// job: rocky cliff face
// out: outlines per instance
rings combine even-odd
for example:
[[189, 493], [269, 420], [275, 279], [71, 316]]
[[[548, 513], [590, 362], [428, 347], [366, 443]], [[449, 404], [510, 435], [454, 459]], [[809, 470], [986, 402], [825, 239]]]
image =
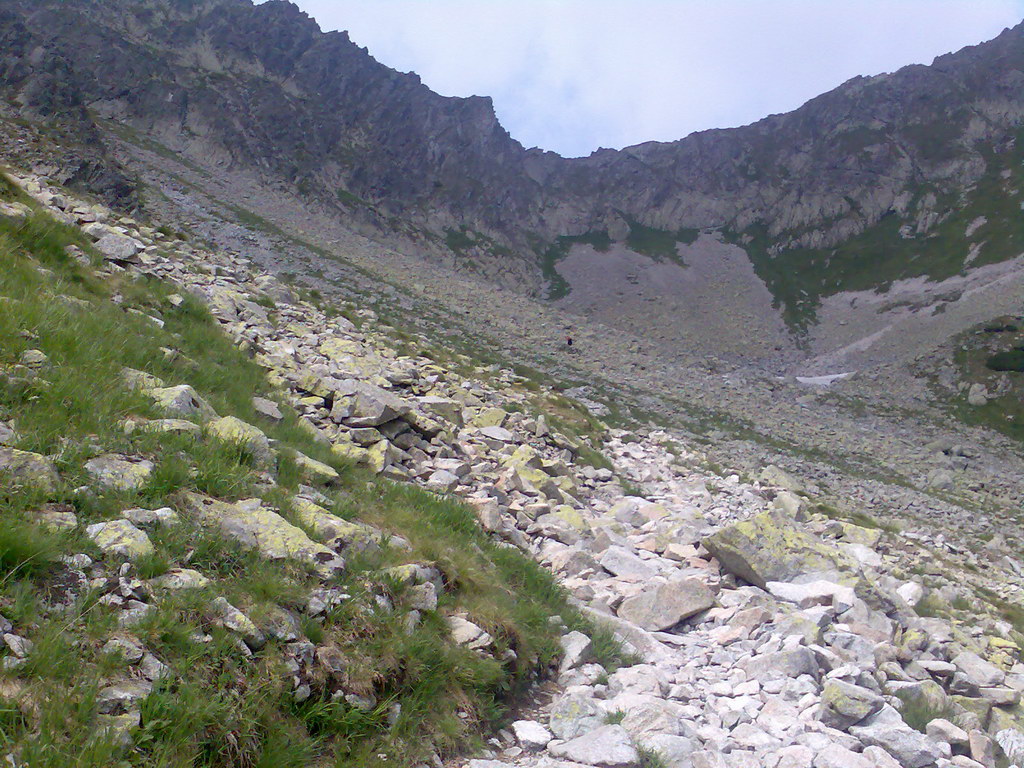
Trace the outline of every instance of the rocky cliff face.
[[[487, 98], [444, 98], [432, 92], [413, 74], [401, 74], [380, 64], [341, 33], [326, 33], [292, 4], [275, 0], [255, 7], [250, 0], [71, 0], [21, 0], [2, 23], [5, 35], [21, 40], [30, 35], [47, 60], [66, 62], [71, 77], [58, 79], [94, 115], [115, 121], [208, 165], [248, 170], [353, 219], [412, 236], [427, 250], [447, 248], [469, 261], [548, 260], [547, 278], [557, 280], [554, 262], [566, 252], [564, 237], [597, 236], [626, 241], [656, 236], [671, 256], [692, 230], [713, 229], [744, 247], [790, 321], [800, 325], [807, 311], [854, 273], [853, 285], [925, 273], [937, 264], [952, 274], [967, 265], [971, 244], [962, 233], [934, 240], [957, 210], [978, 201], [989, 226], [981, 262], [1005, 259], [1024, 249], [1018, 216], [994, 209], [989, 198], [1010, 193], [1005, 183], [1024, 113], [1024, 24], [1006, 31], [993, 41], [888, 75], [857, 78], [793, 111], [738, 129], [706, 131], [672, 143], [649, 143], [575, 160], [524, 148], [501, 127]], [[872, 242], [857, 245], [849, 256], [855, 267], [792, 281], [790, 273], [830, 260], [831, 250], [877, 229], [930, 253], [914, 267], [874, 272]], [[10, 47], [8, 69], [32, 60], [32, 50]], [[52, 81], [36, 77], [36, 91], [61, 93]], [[539, 289], [542, 272], [534, 269], [521, 288]]]

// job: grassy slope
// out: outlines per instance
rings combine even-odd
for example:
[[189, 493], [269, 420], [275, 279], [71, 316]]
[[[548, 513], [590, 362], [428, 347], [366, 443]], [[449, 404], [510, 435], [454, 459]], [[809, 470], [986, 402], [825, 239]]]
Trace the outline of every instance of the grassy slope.
[[[24, 223], [0, 218], [0, 363], [9, 373], [25, 349], [40, 349], [50, 358], [37, 379], [0, 387], [0, 418], [16, 421], [19, 448], [54, 455], [63, 479], [56, 493], [48, 495], [2, 486], [3, 535], [0, 545], [0, 611], [37, 645], [26, 667], [0, 675], [0, 744], [17, 747], [32, 766], [166, 765], [177, 766], [408, 765], [431, 754], [463, 748], [500, 718], [511, 698], [556, 658], [558, 633], [547, 620], [557, 614], [570, 626], [584, 627], [549, 575], [517, 552], [496, 547], [481, 533], [467, 507], [408, 486], [398, 486], [343, 465], [303, 430], [292, 412], [281, 425], [262, 423], [250, 404], [253, 394], [273, 396], [262, 374], [220, 331], [201, 305], [189, 298], [177, 309], [164, 300], [173, 288], [156, 281], [102, 280], [64, 255], [64, 246], [74, 241], [86, 249], [77, 232], [37, 214]], [[304, 618], [304, 630], [311, 640], [336, 644], [352, 663], [351, 688], [373, 693], [380, 705], [368, 713], [316, 693], [303, 705], [293, 704], [281, 647], [273, 641], [253, 659], [245, 659], [229, 636], [205, 622], [204, 605], [221, 594], [255, 618], [275, 604], [297, 610], [318, 579], [303, 567], [264, 561], [185, 521], [180, 528], [152, 533], [158, 553], [139, 565], [139, 576], [149, 577], [186, 562], [217, 581], [209, 589], [169, 596], [134, 634], [175, 673], [144, 704], [142, 726], [129, 749], [115, 759], [113, 745], [96, 736], [95, 692], [128, 673], [122, 662], [99, 651], [115, 628], [116, 613], [90, 592], [67, 614], [48, 613], [45, 597], [66, 571], [54, 558], [59, 553], [98, 553], [80, 531], [129, 507], [174, 506], [180, 492], [193, 489], [226, 499], [261, 496], [288, 516], [287, 498], [300, 479], [287, 461], [278, 468], [278, 488], [262, 491], [245, 454], [204, 440], [124, 433], [120, 425], [125, 416], [156, 416], [146, 398], [126, 388], [119, 373], [124, 365], [148, 371], [172, 384], [190, 383], [223, 415], [234, 415], [260, 426], [271, 437], [330, 464], [343, 473], [344, 486], [333, 494], [334, 513], [371, 522], [412, 542], [412, 554], [391, 550], [352, 563], [339, 585], [354, 598], [321, 619]], [[382, 609], [374, 597], [382, 594], [400, 604], [402, 588], [379, 569], [408, 561], [435, 563], [449, 585], [438, 609], [409, 635], [403, 630], [401, 612]], [[138, 493], [75, 492], [88, 482], [82, 462], [106, 450], [150, 457], [157, 465], [152, 481]], [[505, 665], [452, 645], [441, 614], [463, 609], [517, 657]], [[33, 525], [33, 512], [44, 502], [68, 502], [79, 516], [79, 533], [54, 536]], [[159, 315], [167, 325], [162, 329], [126, 308]], [[196, 642], [192, 636], [206, 632], [213, 642]], [[182, 355], [165, 357], [161, 347], [177, 349]], [[615, 652], [602, 636], [609, 664]], [[17, 194], [4, 184], [0, 196]]]
[[953, 357], [960, 379], [970, 384], [982, 383], [992, 395], [999, 389], [999, 382], [1003, 381], [1006, 389], [983, 405], [977, 406], [968, 404], [964, 394], [952, 395], [950, 402], [953, 414], [966, 423], [992, 428], [1020, 442], [1024, 451], [1024, 371], [995, 371], [988, 365], [994, 356], [1018, 350], [1024, 345], [1024, 322], [1019, 318], [1002, 318], [964, 333], [957, 341]]

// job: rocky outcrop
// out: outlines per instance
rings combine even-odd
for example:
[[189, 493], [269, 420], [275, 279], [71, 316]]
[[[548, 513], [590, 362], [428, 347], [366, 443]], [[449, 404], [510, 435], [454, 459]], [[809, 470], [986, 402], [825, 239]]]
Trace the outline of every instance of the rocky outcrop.
[[[248, 0], [178, 3], [161, 0], [18, 0], [0, 20], [0, 31], [13, 43], [6, 48], [7, 90], [42, 106], [59, 97], [80, 111], [85, 107], [198, 160], [230, 165], [301, 192], [326, 210], [394, 232], [394, 216], [423, 251], [455, 251], [486, 273], [499, 261], [527, 262], [518, 287], [539, 288], [537, 256], [560, 237], [600, 232], [623, 240], [639, 226], [656, 228], [669, 238], [682, 229], [718, 228], [750, 250], [762, 279], [774, 274], [770, 261], [786, 250], [829, 248], [886, 219], [890, 238], [913, 238], [931, 233], [951, 212], [951, 203], [987, 175], [998, 172], [1023, 122], [1024, 25], [1006, 31], [993, 41], [887, 75], [856, 78], [789, 114], [772, 116], [745, 128], [707, 131], [670, 143], [651, 142], [575, 160], [524, 148], [500, 126], [488, 98], [444, 98], [430, 91], [415, 74], [401, 74], [381, 65], [343, 33], [322, 34], [315, 22], [286, 1], [254, 5]], [[41, 60], [63, 68], [58, 73], [34, 72]]]

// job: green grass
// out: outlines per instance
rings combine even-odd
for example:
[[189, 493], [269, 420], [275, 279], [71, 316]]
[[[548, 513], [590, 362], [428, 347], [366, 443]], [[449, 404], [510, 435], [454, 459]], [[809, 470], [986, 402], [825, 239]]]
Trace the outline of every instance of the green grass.
[[659, 752], [642, 747], [638, 748], [639, 757], [638, 768], [668, 768], [668, 764], [663, 756]]
[[335, 193], [339, 201], [350, 207], [360, 207], [373, 208], [372, 204], [366, 200], [351, 192], [342, 188], [338, 188]]
[[948, 704], [941, 706], [922, 697], [912, 698], [908, 696], [901, 696], [898, 690], [896, 695], [903, 702], [900, 713], [905, 723], [912, 728], [925, 734], [927, 724], [938, 718], [953, 720], [956, 714], [952, 705]]
[[685, 267], [685, 263], [679, 255], [677, 248], [678, 244], [692, 244], [699, 235], [699, 230], [691, 229], [681, 229], [674, 232], [647, 226], [633, 219], [627, 219], [630, 229], [625, 244], [631, 249], [656, 261], [670, 261]]
[[953, 361], [958, 373], [957, 379], [967, 384], [981, 383], [987, 387], [990, 394], [988, 401], [982, 405], [970, 405], [962, 392], [948, 390], [935, 384], [933, 388], [944, 401], [950, 415], [968, 424], [985, 426], [1000, 432], [1024, 445], [1024, 377], [1017, 375], [1024, 365], [1024, 334], [1017, 318], [1005, 317], [995, 319], [965, 332], [953, 340]]
[[[0, 489], [0, 609], [37, 647], [23, 668], [0, 676], [0, 735], [22, 750], [24, 761], [34, 766], [367, 766], [406, 765], [466, 750], [501, 723], [518, 696], [554, 664], [560, 652], [554, 618], [592, 635], [597, 658], [611, 670], [625, 660], [608, 631], [596, 630], [574, 610], [549, 573], [515, 550], [497, 546], [480, 530], [469, 507], [410, 486], [394, 484], [340, 462], [309, 435], [289, 408], [281, 425], [264, 422], [252, 407], [252, 396], [275, 397], [263, 373], [224, 335], [202, 304], [190, 296], [177, 308], [166, 300], [175, 287], [150, 279], [101, 278], [64, 254], [70, 242], [92, 252], [77, 231], [36, 214], [24, 222], [0, 220], [0, 372], [13, 372], [23, 351], [40, 348], [50, 360], [34, 378], [20, 376], [0, 388], [0, 419], [16, 418], [20, 449], [53, 455], [62, 480], [53, 494], [6, 487]], [[205, 605], [219, 594], [257, 620], [276, 605], [298, 612], [318, 580], [305, 565], [267, 562], [183, 516], [181, 525], [149, 531], [156, 552], [136, 563], [136, 575], [148, 579], [175, 567], [192, 567], [215, 581], [207, 589], [169, 595], [135, 632], [148, 649], [175, 672], [143, 705], [143, 727], [120, 755], [110, 742], [96, 738], [95, 694], [115, 675], [117, 662], [99, 651], [116, 626], [116, 610], [86, 593], [71, 613], [50, 615], [44, 601], [57, 582], [60, 552], [101, 553], [79, 533], [51, 536], [34, 525], [33, 512], [45, 501], [71, 504], [83, 525], [114, 518], [127, 506], [178, 508], [182, 491], [199, 491], [230, 500], [258, 495], [288, 516], [288, 498], [300, 482], [292, 460], [279, 463], [277, 489], [262, 487], [245, 452], [200, 438], [124, 431], [125, 417], [157, 417], [147, 396], [129, 389], [120, 375], [125, 366], [146, 371], [172, 385], [188, 382], [219, 412], [257, 425], [276, 441], [334, 466], [342, 474], [341, 488], [330, 493], [333, 512], [372, 524], [410, 541], [412, 552], [387, 547], [375, 554], [351, 558], [337, 585], [352, 597], [322, 618], [302, 616], [300, 625], [311, 641], [337, 647], [352, 662], [343, 685], [378, 702], [369, 712], [330, 697], [331, 688], [318, 681], [308, 703], [293, 703], [281, 645], [273, 640], [251, 660], [241, 655], [230, 637], [206, 621]], [[429, 563], [441, 572], [445, 587], [437, 612], [426, 612], [415, 630], [407, 631], [404, 611], [382, 608], [379, 601], [401, 606], [404, 587], [381, 570], [408, 562]], [[148, 457], [157, 466], [147, 486], [135, 492], [74, 492], [90, 482], [82, 464], [101, 451]], [[496, 657], [485, 657], [453, 645], [442, 616], [463, 611], [495, 638]], [[4, 684], [17, 684], [20, 698], [39, 703], [28, 722]], [[126, 308], [158, 316], [166, 323], [162, 329]], [[568, 400], [558, 406], [567, 419], [581, 419]], [[204, 632], [213, 637], [208, 644], [193, 640]], [[173, 348], [181, 354], [165, 357], [160, 348]]]
[[986, 367], [993, 371], [1002, 372], [1024, 372], [1024, 348], [1019, 348], [1013, 350], [994, 354], [987, 359], [985, 363]]

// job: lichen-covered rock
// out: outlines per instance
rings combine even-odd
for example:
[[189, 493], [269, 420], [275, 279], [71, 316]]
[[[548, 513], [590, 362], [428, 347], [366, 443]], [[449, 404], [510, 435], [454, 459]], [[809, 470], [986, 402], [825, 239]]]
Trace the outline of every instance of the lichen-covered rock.
[[56, 489], [59, 479], [55, 465], [46, 457], [36, 453], [28, 452], [6, 447], [0, 447], [0, 477], [15, 485], [34, 488], [42, 491], [51, 492]]
[[121, 370], [121, 375], [124, 380], [132, 389], [149, 390], [164, 388], [165, 384], [164, 380], [158, 377], [143, 371], [127, 367]]
[[720, 563], [723, 569], [763, 589], [769, 581], [786, 582], [805, 574], [834, 571], [856, 572], [856, 565], [837, 548], [818, 537], [799, 529], [793, 522], [776, 511], [768, 511], [726, 527], [703, 540], [703, 544]]
[[210, 436], [217, 440], [230, 445], [236, 446], [250, 454], [258, 466], [266, 468], [274, 464], [274, 456], [266, 434], [256, 427], [233, 416], [227, 416], [210, 421], [207, 425], [207, 430]]
[[174, 417], [188, 418], [193, 417], [205, 421], [216, 419], [217, 415], [214, 409], [189, 385], [181, 385], [170, 387], [149, 388], [145, 391], [155, 402], [157, 408], [167, 416]]
[[464, 422], [462, 408], [462, 404], [455, 400], [434, 396], [423, 396], [418, 399], [418, 403], [421, 408], [429, 414], [448, 422], [458, 427], [462, 426]]
[[298, 451], [292, 450], [289, 454], [297, 466], [304, 480], [312, 484], [328, 486], [337, 482], [340, 478], [339, 474], [333, 467], [312, 458]]
[[74, 530], [78, 525], [78, 520], [73, 507], [67, 504], [46, 504], [35, 513], [35, 517], [41, 526], [52, 532], [57, 532]]
[[107, 454], [90, 460], [85, 463], [85, 469], [93, 478], [99, 486], [110, 490], [127, 492], [136, 491], [142, 488], [148, 483], [155, 465], [149, 460], [115, 454]]
[[862, 721], [882, 708], [884, 701], [881, 696], [867, 689], [838, 680], [829, 680], [822, 691], [821, 702], [820, 719], [826, 725], [840, 730], [844, 730]]
[[154, 587], [171, 591], [194, 589], [202, 589], [210, 585], [211, 581], [200, 573], [192, 569], [173, 569], [162, 575], [151, 579], [147, 582]]
[[258, 650], [266, 644], [266, 637], [252, 621], [245, 614], [222, 597], [217, 597], [210, 605], [211, 616], [213, 623], [224, 628], [240, 637], [248, 647], [254, 650]]
[[368, 450], [348, 442], [337, 442], [332, 445], [332, 453], [341, 459], [362, 465], [368, 465], [370, 461], [370, 455]]
[[87, 535], [108, 555], [134, 560], [153, 553], [154, 549], [153, 545], [145, 532], [137, 528], [130, 522], [122, 519], [90, 525], [86, 529]]
[[363, 524], [351, 522], [331, 514], [318, 505], [302, 497], [293, 497], [292, 508], [298, 521], [305, 527], [313, 532], [320, 541], [329, 542], [335, 549], [362, 551], [378, 547], [383, 535], [374, 528]]
[[198, 439], [202, 433], [201, 427], [196, 423], [182, 419], [176, 419], [172, 418], [151, 420], [138, 418], [133, 418], [125, 421], [124, 428], [127, 435], [136, 432], [166, 434], [173, 434], [188, 435]]
[[308, 563], [325, 573], [343, 568], [343, 563], [337, 555], [325, 546], [312, 540], [299, 528], [289, 523], [272, 509], [263, 506], [259, 498], [233, 503], [222, 502], [196, 493], [188, 493], [185, 498], [188, 508], [202, 524], [217, 528], [222, 534], [246, 547], [254, 549], [270, 560], [291, 559]]

